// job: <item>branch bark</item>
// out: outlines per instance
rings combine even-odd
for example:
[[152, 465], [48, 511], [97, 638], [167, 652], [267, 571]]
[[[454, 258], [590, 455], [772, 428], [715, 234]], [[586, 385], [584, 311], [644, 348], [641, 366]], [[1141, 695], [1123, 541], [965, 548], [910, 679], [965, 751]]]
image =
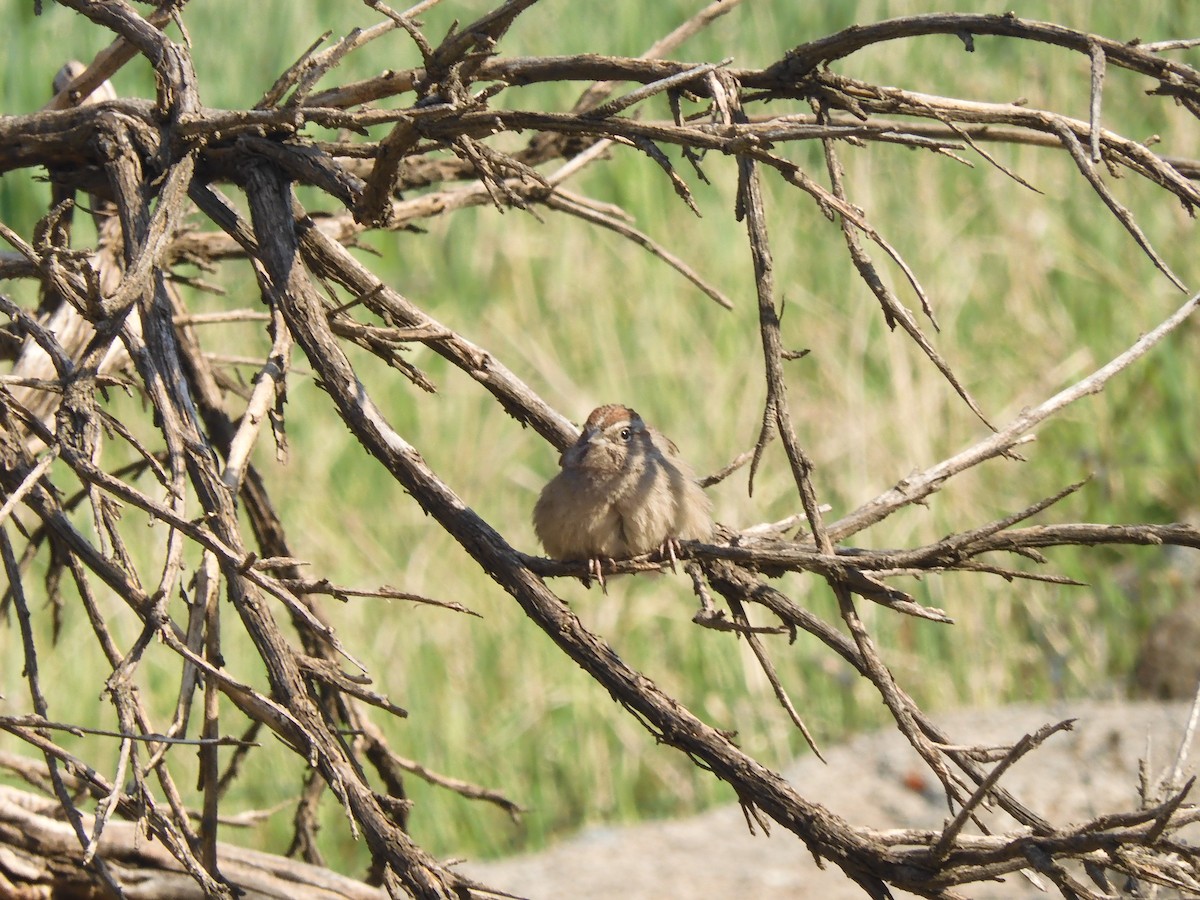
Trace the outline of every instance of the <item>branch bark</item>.
[[[28, 237], [1, 223], [0, 277], [33, 279], [60, 310], [28, 310], [0, 296], [25, 361], [0, 381], [0, 549], [20, 625], [33, 717], [0, 718], [0, 727], [43, 755], [71, 830], [29, 811], [29, 799], [0, 791], [0, 846], [19, 855], [0, 858], [0, 885], [81, 886], [89, 870], [118, 894], [131, 876], [131, 827], [152, 833], [160, 890], [226, 898], [238, 890], [279, 891], [280, 865], [219, 843], [222, 794], [237, 774], [246, 740], [222, 773], [215, 751], [232, 716], [253, 736], [265, 728], [308, 763], [309, 775], [296, 806], [294, 848], [317, 860], [315, 806], [328, 789], [370, 849], [378, 882], [389, 895], [463, 898], [488, 891], [427, 854], [406, 831], [405, 773], [517, 814], [516, 802], [394, 752], [370, 712], [403, 717], [404, 707], [377, 691], [320, 606], [321, 595], [367, 594], [470, 610], [401, 590], [355, 591], [303, 573], [254, 459], [268, 423], [282, 453], [292, 345], [303, 351], [338, 421], [548, 637], [653, 735], [733, 787], [750, 821], [776, 821], [878, 899], [892, 886], [936, 898], [958, 886], [1032, 866], [1070, 895], [1088, 891], [1068, 866], [1194, 886], [1199, 876], [1174, 834], [1196, 816], [1177, 777], [1150, 808], [1060, 828], [1003, 788], [1005, 768], [1053, 734], [1056, 724], [996, 754], [945, 736], [895, 678], [858, 607], [860, 599], [949, 626], [950, 616], [918, 602], [889, 579], [949, 571], [1071, 581], [1027, 568], [1053, 546], [1102, 544], [1200, 546], [1193, 525], [1020, 524], [1051, 509], [1076, 486], [923, 546], [864, 550], [845, 541], [1029, 441], [1032, 430], [1103, 387], [1183, 326], [1200, 302], [1198, 294], [1104, 366], [954, 456], [928, 466], [838, 520], [826, 522], [812, 462], [791, 422], [773, 257], [762, 182], [777, 177], [841, 230], [851, 264], [875, 296], [889, 328], [898, 325], [983, 422], [985, 413], [859, 244], [863, 234], [894, 261], [935, 328], [934, 305], [914, 271], [860, 208], [839, 157], [838, 142], [866, 141], [964, 158], [974, 153], [1028, 189], [1029, 184], [982, 149], [982, 142], [1032, 143], [1061, 150], [1144, 254], [1178, 288], [1186, 287], [1105, 182], [1099, 165], [1143, 179], [1190, 210], [1200, 206], [1200, 162], [1169, 157], [1101, 125], [1101, 89], [1124, 71], [1150, 77], [1191, 116], [1200, 112], [1200, 71], [1158, 55], [1165, 45], [1141, 46], [1007, 15], [929, 14], [856, 27], [800, 46], [761, 70], [656, 58], [736, 4], [713, 2], [637, 58], [594, 56], [524, 58], [500, 54], [500, 42], [534, 0], [509, 0], [435, 45], [408, 13], [366, 3], [385, 20], [300, 57], [253, 110], [204, 108], [188, 48], [162, 30], [182, 0], [143, 17], [124, 0], [60, 0], [117, 38], [39, 113], [0, 117], [0, 173], [45, 166], [60, 200]], [[754, 527], [682, 548], [702, 607], [696, 621], [748, 641], [788, 717], [808, 734], [772, 657], [775, 634], [808, 631], [871, 684], [944, 787], [952, 818], [944, 830], [883, 836], [824, 810], [623, 661], [553, 593], [544, 578], [587, 575], [582, 565], [527, 557], [465, 503], [379, 411], [346, 350], [372, 355], [429, 392], [434, 381], [400, 355], [405, 344], [422, 343], [467, 375], [507, 414], [558, 450], [574, 442], [578, 430], [488, 348], [445, 326], [350, 253], [365, 230], [399, 228], [481, 204], [574, 216], [644, 247], [721, 305], [734, 304], [684, 259], [627, 221], [622, 209], [566, 188], [569, 178], [627, 148], [656, 166], [693, 210], [691, 187], [668, 153], [677, 147], [701, 179], [714, 160], [733, 156], [755, 283], [765, 396], [750, 480], [780, 436], [809, 534], [782, 541], [779, 527]], [[868, 47], [938, 33], [972, 46], [976, 35], [1043, 43], [1089, 60], [1089, 120], [1015, 104], [971, 101], [880, 86], [839, 74], [832, 65]], [[69, 573], [108, 668], [97, 680], [114, 706], [122, 752], [111, 778], [56, 743], [41, 692], [38, 633], [24, 586], [31, 560], [48, 546], [47, 594], [61, 603], [59, 579]], [[212, 360], [172, 267], [187, 262], [215, 272], [229, 259], [249, 260], [267, 313], [220, 316], [230, 326], [268, 324], [270, 349], [253, 358], [258, 383], [247, 387]], [[424, 65], [314, 92], [316, 80], [385, 33], [413, 40]], [[135, 674], [157, 642], [179, 658], [183, 675], [165, 736], [137, 696]], [[190, 731], [192, 696], [202, 686], [203, 809], [195, 825], [176, 785], [175, 749]], [[137, 52], [155, 68], [155, 100], [114, 99], [66, 109]], [[841, 624], [816, 617], [764, 579], [799, 570], [821, 575], [838, 602]], [[119, 508], [135, 508], [166, 532], [155, 583], [143, 584]], [[71, 249], [68, 210], [79, 191], [116, 206], [95, 252]], [[559, 110], [492, 102], [512, 87], [539, 82], [584, 84], [575, 102]], [[146, 423], [117, 422], [99, 400], [111, 384], [135, 384], [147, 403]], [[296, 896], [378, 896], [379, 890], [304, 870]], [[223, 628], [245, 631], [268, 688], [225, 659]], [[779, 149], [820, 140], [829, 184], [825, 186]], [[1021, 823], [1013, 833], [987, 834], [992, 802]], [[114, 468], [103, 447], [109, 433], [139, 461]], [[127, 650], [114, 639], [113, 616], [128, 616], [136, 638]], [[126, 604], [105, 613], [94, 594], [103, 585]], [[655, 559], [614, 561], [617, 573], [657, 568]], [[671, 108], [664, 122], [640, 114], [651, 97]], [[760, 605], [776, 622], [752, 626], [747, 606]], [[298, 204], [297, 185], [320, 198], [311, 214]], [[95, 818], [84, 815], [73, 790], [98, 802]], [[250, 221], [224, 191], [244, 189]], [[186, 625], [172, 618], [177, 594], [186, 602]], [[223, 594], [236, 616], [218, 614]]]

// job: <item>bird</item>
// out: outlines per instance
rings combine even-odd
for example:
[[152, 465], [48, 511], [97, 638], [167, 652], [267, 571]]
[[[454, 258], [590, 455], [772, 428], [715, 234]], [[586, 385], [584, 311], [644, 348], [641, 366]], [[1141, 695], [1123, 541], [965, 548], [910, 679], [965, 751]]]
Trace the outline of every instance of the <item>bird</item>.
[[645, 422], [638, 413], [626, 405], [608, 404], [592, 410], [577, 441], [560, 456], [560, 471], [544, 486], [532, 512], [535, 531], [550, 558], [562, 561], [587, 560], [589, 577], [594, 575], [605, 591], [602, 561], [645, 554], [656, 550], [674, 566], [680, 540], [708, 540], [714, 531], [710, 502], [673, 442]]

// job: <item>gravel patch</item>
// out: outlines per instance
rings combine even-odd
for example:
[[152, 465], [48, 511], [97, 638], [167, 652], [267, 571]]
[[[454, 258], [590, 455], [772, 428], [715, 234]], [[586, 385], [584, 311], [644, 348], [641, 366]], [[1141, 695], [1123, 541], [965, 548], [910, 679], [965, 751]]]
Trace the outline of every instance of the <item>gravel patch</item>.
[[[730, 805], [687, 819], [645, 823], [629, 827], [595, 827], [543, 852], [496, 861], [464, 864], [462, 870], [484, 883], [533, 900], [569, 897], [585, 900], [655, 900], [678, 897], [729, 898], [817, 897], [833, 900], [859, 900], [866, 895], [831, 866], [822, 871], [795, 836], [777, 826], [770, 836], [750, 835], [739, 807]], [[938, 723], [954, 740], [1010, 744], [1045, 724], [1075, 717], [1075, 730], [1053, 736], [1044, 746], [1014, 766], [1001, 782], [1020, 800], [1058, 826], [1084, 821], [1101, 814], [1136, 808], [1139, 759], [1148, 753], [1153, 776], [1173, 761], [1189, 713], [1187, 703], [1074, 703], [958, 712], [937, 716]], [[874, 828], [940, 827], [948, 813], [936, 781], [896, 730], [864, 735], [827, 750], [828, 766], [808, 756], [784, 772], [800, 793], [853, 823]], [[979, 899], [1047, 896], [1018, 874], [1003, 881], [959, 889], [963, 896]], [[1200, 834], [1185, 832], [1194, 844]]]

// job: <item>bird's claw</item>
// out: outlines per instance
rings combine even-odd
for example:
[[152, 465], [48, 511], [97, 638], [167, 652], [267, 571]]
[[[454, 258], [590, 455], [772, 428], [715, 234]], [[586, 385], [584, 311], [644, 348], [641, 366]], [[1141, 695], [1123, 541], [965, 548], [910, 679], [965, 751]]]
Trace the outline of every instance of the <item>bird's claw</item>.
[[595, 577], [599, 584], [604, 594], [608, 594], [603, 570], [603, 563], [600, 557], [590, 557], [588, 560], [588, 579]]
[[668, 563], [673, 573], [678, 573], [677, 561], [680, 544], [677, 538], [669, 537], [663, 543], [659, 550], [660, 558]]

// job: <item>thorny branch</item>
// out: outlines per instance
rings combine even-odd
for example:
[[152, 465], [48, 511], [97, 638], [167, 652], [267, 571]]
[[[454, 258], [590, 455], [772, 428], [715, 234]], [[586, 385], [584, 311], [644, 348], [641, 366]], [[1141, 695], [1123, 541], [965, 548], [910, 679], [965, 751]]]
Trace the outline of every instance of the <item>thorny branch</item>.
[[[1160, 55], [1187, 42], [1138, 45], [1009, 16], [939, 14], [874, 23], [800, 45], [763, 70], [665, 59], [681, 42], [738, 4], [713, 2], [636, 59], [595, 55], [527, 58], [500, 53], [507, 31], [533, 0], [511, 0], [434, 44], [415, 15], [366, 2], [382, 18], [321, 51], [318, 40], [250, 110], [206, 108], [186, 43], [172, 41], [163, 26], [184, 19], [184, 1], [164, 2], [147, 18], [122, 0], [60, 0], [115, 36], [90, 65], [64, 68], [55, 97], [42, 111], [0, 118], [0, 174], [41, 166], [51, 173], [57, 204], [30, 237], [0, 222], [0, 277], [34, 279], [44, 301], [33, 311], [0, 294], [17, 358], [0, 384], [0, 550], [21, 635], [32, 713], [0, 722], [39, 753], [84, 865], [118, 896], [116, 816], [151, 832], [207, 897], [233, 897], [241, 883], [234, 852], [217, 841], [221, 797], [264, 727], [306, 761], [312, 774], [296, 807], [294, 847], [318, 863], [313, 808], [324, 785], [371, 849], [376, 877], [392, 896], [443, 897], [489, 893], [424, 852], [406, 833], [405, 773], [517, 814], [512, 800], [396, 754], [368, 710], [405, 716], [404, 709], [377, 691], [325, 615], [319, 597], [380, 596], [471, 611], [390, 587], [368, 592], [304, 574], [250, 452], [268, 432], [285, 451], [284, 410], [294, 345], [302, 349], [341, 424], [570, 658], [600, 683], [655, 736], [733, 786], [750, 820], [773, 819], [877, 898], [894, 886], [928, 897], [950, 897], [952, 887], [1035, 867], [1070, 897], [1089, 892], [1065, 864], [1075, 860], [1103, 888], [1105, 869], [1150, 882], [1196, 886], [1197, 856], [1174, 839], [1179, 827], [1197, 818], [1179, 772], [1138, 811], [1059, 828], [1003, 789], [1004, 770], [1068, 723], [1047, 726], [998, 757], [950, 741], [895, 680], [857, 609], [857, 598], [944, 624], [951, 619], [887, 582], [897, 576], [957, 572], [1070, 581], [994, 559], [1002, 553], [1044, 563], [1043, 548], [1106, 543], [1200, 547], [1200, 531], [1188, 525], [1021, 524], [1077, 487], [923, 547], [865, 550], [844, 541], [1027, 441], [1033, 428], [1105, 385], [1189, 319], [1199, 294], [1106, 365], [950, 458], [931, 464], [839, 520], [826, 523], [808, 457], [790, 422], [781, 343], [763, 179], [776, 177], [841, 229], [852, 265], [878, 300], [888, 327], [899, 325], [985, 424], [984, 414], [863, 249], [863, 236], [895, 261], [935, 328], [934, 304], [907, 263], [853, 202], [838, 145], [865, 141], [980, 159], [1029, 187], [982, 148], [985, 142], [1030, 143], [1061, 149], [1130, 237], [1174, 285], [1187, 292], [1101, 174], [1127, 171], [1175, 197], [1190, 213], [1200, 206], [1200, 162], [1170, 157], [1102, 126], [1102, 88], [1123, 70], [1149, 78], [1190, 116], [1200, 115], [1200, 71]], [[401, 355], [406, 344], [423, 343], [474, 379], [511, 417], [560, 450], [577, 430], [489, 350], [440, 323], [347, 251], [365, 229], [399, 229], [481, 203], [574, 216], [642, 245], [723, 306], [733, 305], [698, 269], [634, 226], [617, 206], [567, 190], [564, 183], [616, 146], [660, 167], [686, 205], [691, 191], [664, 148], [678, 148], [702, 179], [718, 155], [733, 156], [756, 285], [766, 396], [757, 446], [728, 470], [750, 461], [751, 482], [770, 440], [782, 439], [810, 535], [785, 541], [779, 528], [755, 527], [682, 548], [702, 608], [695, 621], [748, 640], [789, 717], [805, 730], [762, 637], [806, 630], [873, 684], [904, 734], [941, 779], [952, 815], [943, 831], [882, 836], [820, 808], [627, 665], [548, 588], [544, 577], [585, 574], [581, 565], [525, 556], [463, 502], [376, 408], [345, 347], [365, 349], [426, 391], [433, 383]], [[836, 73], [832, 65], [871, 45], [930, 34], [1042, 42], [1089, 60], [1091, 102], [1087, 121], [1023, 105], [960, 100], [871, 84]], [[110, 781], [55, 741], [41, 693], [38, 639], [24, 581], [38, 552], [48, 555], [46, 593], [62, 616], [61, 576], [68, 573], [111, 671], [103, 685], [119, 721], [120, 764]], [[227, 325], [268, 326], [272, 343], [249, 390], [210, 354], [173, 267], [188, 262], [211, 274], [246, 261], [254, 272], [266, 313], [218, 315]], [[173, 722], [160, 731], [134, 691], [134, 676], [154, 641], [179, 657], [182, 674]], [[316, 91], [341, 61], [387, 35], [412, 40], [424, 65]], [[134, 508], [168, 530], [158, 583], [146, 588], [131, 561], [119, 508]], [[829, 583], [850, 636], [806, 610], [765, 579], [806, 570]], [[514, 85], [578, 81], [581, 96], [568, 110], [500, 108], [490, 101]], [[110, 385], [133, 386], [146, 398], [158, 446], [145, 445], [100, 405]], [[104, 79], [139, 53], [155, 69], [155, 99], [114, 98]], [[186, 810], [172, 773], [177, 747], [200, 743], [203, 811]], [[265, 693], [222, 654], [228, 629], [243, 629], [267, 673]], [[123, 601], [140, 637], [123, 653], [93, 593], [100, 582]], [[72, 197], [86, 191], [101, 221], [97, 248], [70, 247]], [[780, 145], [820, 141], [829, 185], [776, 152]], [[141, 462], [123, 469], [107, 464], [103, 436], [130, 445]], [[991, 834], [985, 820], [994, 804], [1021, 823], [1020, 833]], [[645, 101], [664, 94], [673, 114], [663, 122], [643, 116]], [[327, 198], [310, 216], [294, 193], [303, 184]], [[657, 560], [616, 560], [614, 572], [646, 571]], [[239, 750], [222, 774], [214, 747], [232, 742]], [[748, 606], [760, 606], [778, 625], [751, 625]], [[191, 722], [193, 693], [204, 686], [202, 722]], [[525, 136], [515, 151], [495, 146], [500, 134]], [[299, 640], [288, 640], [274, 613], [281, 609]], [[142, 472], [156, 479], [158, 494], [136, 486]], [[313, 137], [309, 125], [338, 130], [336, 139]], [[177, 621], [169, 602], [182, 597], [187, 621]], [[97, 801], [94, 817], [79, 808], [82, 793]], [[247, 220], [228, 192], [245, 193]], [[224, 735], [243, 716], [244, 739]], [[225, 595], [237, 620], [218, 612]], [[76, 523], [90, 514], [93, 538]]]

